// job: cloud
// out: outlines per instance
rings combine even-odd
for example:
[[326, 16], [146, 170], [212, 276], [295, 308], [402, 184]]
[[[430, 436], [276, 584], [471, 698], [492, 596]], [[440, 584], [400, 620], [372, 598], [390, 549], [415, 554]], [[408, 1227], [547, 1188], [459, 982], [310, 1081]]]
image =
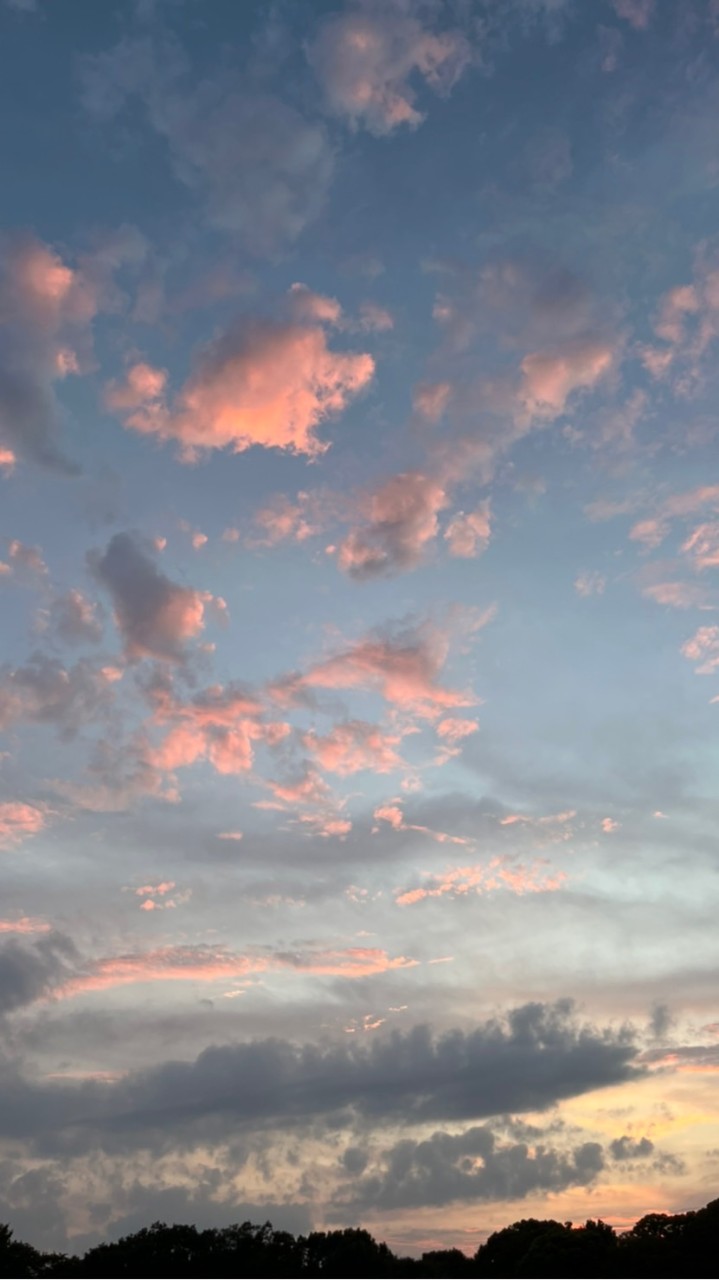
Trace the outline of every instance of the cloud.
[[438, 529], [438, 513], [448, 505], [448, 497], [441, 482], [420, 472], [413, 471], [396, 475], [365, 495], [360, 505], [367, 522], [346, 537], [337, 549], [337, 561], [341, 569], [359, 580], [415, 568], [421, 563], [428, 544], [435, 539]]
[[695, 634], [681, 646], [681, 653], [688, 659], [698, 664], [695, 668], [696, 673], [700, 675], [712, 675], [719, 667], [719, 626], [713, 625], [699, 627]]
[[[464, 846], [472, 846], [475, 842], [465, 837], [452, 835], [442, 831], [438, 831], [424, 825], [410, 823], [406, 821], [398, 798], [388, 803], [378, 806], [374, 811], [373, 816], [376, 821], [387, 823], [394, 831], [409, 831], [421, 833], [442, 844], [452, 844]], [[380, 827], [373, 827], [373, 835], [379, 831]], [[425, 892], [420, 892], [420, 896], [426, 896]]]
[[90, 723], [108, 710], [114, 699], [112, 669], [101, 667], [85, 658], [68, 668], [58, 660], [38, 653], [31, 656], [25, 666], [13, 667], [6, 665], [0, 668], [0, 728], [5, 729], [19, 723], [55, 724], [63, 736], [72, 736], [82, 725]]
[[420, 75], [426, 86], [442, 96], [448, 95], [471, 60], [471, 49], [464, 35], [456, 29], [438, 31], [422, 22], [419, 6], [393, 1], [382, 5], [373, 0], [359, 0], [344, 11], [325, 20], [307, 51], [308, 58], [323, 88], [330, 112], [347, 119], [352, 129], [362, 126], [377, 136], [384, 136], [403, 125], [416, 128], [425, 117], [415, 105], [416, 96], [411, 80]]
[[474, 511], [467, 514], [460, 512], [453, 517], [444, 534], [451, 555], [464, 558], [474, 558], [482, 554], [488, 547], [491, 535], [490, 499], [485, 499]]
[[[170, 406], [164, 396], [165, 380], [158, 369], [138, 379], [133, 365], [124, 384], [111, 384], [107, 393], [109, 407], [119, 406], [127, 428], [180, 444], [183, 461], [192, 461], [208, 450], [229, 448], [237, 454], [255, 446], [278, 449], [315, 459], [330, 446], [317, 437], [317, 429], [326, 419], [339, 415], [372, 380], [375, 365], [370, 354], [331, 351], [323, 324], [313, 320], [267, 320], [241, 321], [203, 349], [194, 370]], [[142, 401], [131, 400], [130, 382], [133, 378], [148, 391]]]
[[86, 372], [92, 364], [92, 321], [98, 311], [112, 304], [107, 291], [112, 270], [123, 263], [125, 250], [118, 244], [114, 262], [103, 262], [101, 247], [75, 267], [69, 266], [55, 250], [31, 236], [0, 237], [0, 440], [4, 468], [11, 468], [16, 458], [24, 458], [64, 474], [74, 474], [79, 469], [64, 455], [58, 441], [65, 414], [56, 395], [56, 385], [67, 376]]
[[142, 754], [153, 770], [172, 771], [205, 759], [223, 776], [248, 772], [253, 766], [255, 743], [262, 742], [275, 747], [290, 733], [290, 726], [283, 722], [266, 722], [262, 720], [263, 707], [256, 697], [234, 681], [224, 686], [213, 685], [183, 702], [175, 697], [170, 686], [162, 684], [149, 690], [154, 709], [153, 718], [156, 724], [170, 724], [170, 729], [157, 746], [146, 745]]
[[376, 725], [354, 720], [337, 724], [325, 735], [319, 735], [313, 731], [303, 734], [303, 742], [323, 770], [343, 776], [348, 776], [360, 771], [369, 770], [379, 774], [387, 773], [402, 767], [402, 761], [395, 748], [401, 741], [401, 735], [384, 732]]
[[654, 13], [654, 0], [612, 0], [614, 9], [618, 16], [624, 19], [637, 30], [642, 30], [648, 28]]
[[[453, 1123], [512, 1113], [543, 1110], [564, 1099], [641, 1078], [643, 1070], [633, 1065], [635, 1050], [630, 1034], [581, 1022], [568, 1000], [553, 1005], [535, 1003], [511, 1010], [505, 1017], [435, 1036], [427, 1026], [375, 1036], [345, 1037], [341, 1043], [296, 1043], [280, 1038], [209, 1047], [193, 1061], [172, 1061], [128, 1074], [113, 1084], [37, 1085], [16, 1090], [14, 1105], [0, 1108], [0, 1131], [18, 1137], [41, 1134], [45, 1150], [64, 1140], [63, 1128], [83, 1116], [76, 1138], [87, 1151], [102, 1139], [147, 1148], [194, 1131], [198, 1144], [210, 1141], [213, 1133], [226, 1137], [228, 1124], [263, 1130], [269, 1124], [311, 1126], [321, 1119], [336, 1132], [338, 1117], [355, 1118], [365, 1125]], [[367, 969], [364, 959], [326, 962], [326, 972], [333, 973], [343, 963]], [[53, 976], [50, 972], [35, 985], [39, 995]], [[179, 965], [192, 969], [199, 960], [195, 953]], [[207, 963], [226, 967], [221, 957], [207, 955]], [[325, 962], [317, 955], [307, 962], [316, 969]]]
[[251, 546], [273, 546], [285, 541], [302, 542], [320, 532], [322, 527], [319, 496], [300, 491], [294, 503], [286, 495], [278, 495], [265, 506], [255, 513], [254, 523], [260, 531], [259, 535], [250, 541]]
[[[531, 893], [542, 893], [556, 891], [563, 887], [566, 877], [562, 872], [550, 873], [543, 862], [538, 861], [529, 866], [511, 865], [499, 858], [493, 858], [486, 864], [448, 868], [440, 874], [424, 873], [422, 886], [403, 891], [394, 899], [399, 906], [408, 906], [429, 898], [449, 897], [461, 897], [473, 892], [477, 894], [507, 890], [519, 896]], [[423, 830], [412, 826], [412, 830]]]
[[8, 544], [8, 558], [12, 568], [42, 578], [48, 574], [48, 570], [39, 547], [28, 545], [16, 539], [11, 539]]
[[602, 1147], [597, 1142], [586, 1142], [566, 1151], [539, 1143], [532, 1144], [501, 1141], [489, 1127], [472, 1127], [459, 1135], [437, 1131], [424, 1141], [406, 1138], [383, 1150], [374, 1164], [348, 1187], [347, 1204], [364, 1209], [392, 1209], [441, 1205], [464, 1201], [520, 1200], [532, 1194], [557, 1193], [571, 1187], [592, 1185], [605, 1166]]
[[60, 934], [51, 933], [38, 939], [32, 946], [14, 941], [3, 942], [0, 946], [0, 1015], [6, 1015], [49, 994], [70, 970], [77, 956], [72, 943]]
[[590, 337], [569, 342], [562, 348], [528, 354], [521, 362], [522, 379], [519, 391], [519, 399], [531, 417], [551, 420], [563, 414], [572, 395], [579, 392], [592, 390], [613, 368], [616, 357], [616, 345], [608, 340], [597, 337]]
[[624, 1134], [623, 1136], [612, 1141], [609, 1146], [609, 1151], [614, 1160], [621, 1162], [628, 1160], [648, 1158], [654, 1151], [654, 1145], [651, 1140], [646, 1137], [636, 1139]]
[[185, 661], [187, 642], [195, 638], [204, 630], [207, 606], [223, 606], [224, 602], [208, 593], [176, 584], [158, 569], [152, 557], [150, 545], [136, 534], [120, 533], [113, 536], [104, 553], [91, 553], [90, 563], [97, 580], [109, 591], [113, 601], [115, 621], [124, 643], [127, 657], [131, 662], [149, 656], [176, 662]]
[[315, 689], [361, 689], [376, 690], [395, 708], [428, 720], [437, 719], [450, 708], [474, 706], [478, 699], [471, 692], [448, 688], [439, 683], [439, 677], [447, 659], [450, 645], [450, 632], [432, 623], [424, 623], [385, 634], [375, 633], [345, 648], [335, 655], [313, 665], [303, 674], [289, 677], [273, 686], [273, 696], [291, 700], [303, 691]]
[[438, 423], [444, 414], [452, 394], [452, 385], [448, 382], [440, 382], [436, 383], [421, 383], [415, 389], [413, 400], [413, 407], [415, 412], [432, 424]]
[[103, 123], [139, 100], [153, 129], [166, 143], [177, 180], [198, 197], [209, 226], [240, 237], [246, 249], [255, 254], [274, 256], [296, 240], [322, 209], [332, 180], [335, 157], [325, 129], [273, 94], [250, 91], [250, 77], [240, 69], [232, 75], [215, 66], [204, 80], [192, 74], [184, 53], [168, 38], [154, 46], [148, 39], [124, 40], [107, 52], [83, 58], [84, 104]]
[[9, 849], [31, 836], [38, 834], [44, 827], [46, 823], [46, 816], [44, 811], [34, 806], [19, 802], [2, 802], [0, 806], [0, 849]]
[[191, 946], [169, 946], [146, 952], [135, 952], [103, 958], [87, 965], [55, 991], [56, 996], [67, 998], [84, 993], [143, 983], [187, 981], [212, 983], [246, 979], [256, 974], [277, 971], [289, 971], [308, 975], [357, 979], [415, 966], [417, 962], [404, 956], [392, 957], [380, 948], [306, 949], [293, 951], [270, 951], [242, 954], [221, 946], [195, 945]]
[[719, 522], [703, 522], [690, 534], [681, 547], [682, 552], [690, 558], [693, 569], [699, 573], [706, 569], [719, 567]]
[[575, 590], [579, 596], [585, 598], [595, 595], [602, 595], [606, 589], [607, 581], [606, 576], [596, 571], [584, 571], [579, 574], [574, 583]]
[[98, 643], [102, 639], [103, 627], [98, 605], [90, 600], [79, 590], [74, 588], [57, 598], [50, 607], [47, 625], [64, 643], [71, 644]]
[[46, 922], [40, 919], [33, 917], [24, 916], [14, 919], [0, 919], [0, 934], [6, 934], [11, 933], [25, 935], [32, 935], [40, 933], [47, 933], [51, 931], [51, 926]]

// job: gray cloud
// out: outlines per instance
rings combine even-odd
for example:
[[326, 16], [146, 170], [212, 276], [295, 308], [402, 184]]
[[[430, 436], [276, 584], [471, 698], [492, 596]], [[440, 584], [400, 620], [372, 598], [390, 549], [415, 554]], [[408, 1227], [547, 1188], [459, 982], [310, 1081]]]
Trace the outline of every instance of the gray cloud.
[[71, 963], [75, 957], [75, 949], [70, 940], [57, 933], [52, 933], [30, 945], [11, 940], [0, 947], [0, 1015], [7, 1014], [33, 1002], [56, 987], [63, 977], [71, 973]]
[[379, 1170], [353, 1183], [347, 1204], [355, 1208], [393, 1209], [445, 1204], [463, 1200], [498, 1200], [521, 1199], [534, 1192], [557, 1192], [572, 1186], [586, 1186], [595, 1180], [605, 1166], [601, 1145], [595, 1142], [586, 1142], [566, 1152], [540, 1144], [530, 1149], [525, 1143], [502, 1143], [488, 1127], [472, 1127], [460, 1135], [437, 1131], [424, 1141], [404, 1139], [381, 1153]]
[[273, 254], [296, 239], [322, 209], [332, 177], [335, 157], [323, 124], [305, 119], [295, 108], [271, 94], [246, 90], [247, 74], [240, 80], [220, 72], [205, 80], [185, 79], [188, 68], [185, 54], [168, 38], [156, 47], [149, 39], [125, 40], [107, 52], [85, 59], [83, 69], [84, 103], [91, 113], [103, 120], [118, 114], [131, 99], [141, 100], [153, 130], [166, 141], [177, 179], [201, 197], [210, 226], [240, 235], [247, 249], [260, 255]]
[[[638, 1077], [630, 1036], [580, 1023], [570, 1001], [552, 1005], [532, 1004], [511, 1011], [503, 1021], [490, 1020], [471, 1032], [456, 1030], [435, 1038], [427, 1026], [393, 1034], [370, 1043], [299, 1045], [276, 1038], [236, 1045], [211, 1046], [191, 1062], [171, 1062], [129, 1075], [112, 1086], [53, 1087], [40, 1110], [54, 1114], [53, 1130], [78, 1126], [71, 1142], [86, 1146], [97, 1140], [112, 1146], [143, 1147], [224, 1130], [228, 1121], [256, 1128], [281, 1124], [307, 1124], [316, 1120], [372, 1125], [388, 1121], [407, 1123], [447, 1122], [546, 1108], [559, 1100]], [[47, 1141], [34, 1104], [16, 1098], [12, 1107], [0, 1111], [0, 1130], [17, 1132], [23, 1114], [28, 1134]]]
[[7, 664], [0, 668], [0, 731], [19, 723], [55, 724], [63, 736], [71, 736], [83, 725], [91, 722], [108, 710], [113, 701], [112, 687], [101, 667], [87, 659], [82, 659], [68, 668], [59, 660], [36, 652], [23, 667], [12, 667]]
[[132, 660], [147, 656], [181, 662], [185, 656], [185, 641], [203, 629], [204, 606], [210, 599], [209, 595], [173, 582], [156, 567], [148, 543], [137, 534], [119, 533], [112, 537], [104, 553], [91, 553], [88, 558], [91, 568], [99, 582], [110, 592], [114, 603], [116, 623], [124, 641], [127, 655]]
[[88, 599], [78, 589], [71, 589], [54, 601], [49, 610], [48, 626], [58, 639], [68, 644], [98, 643], [102, 639], [103, 627], [101, 614], [97, 605]]
[[654, 1151], [654, 1145], [651, 1140], [645, 1137], [635, 1139], [627, 1135], [623, 1136], [612, 1141], [609, 1146], [609, 1150], [613, 1158], [619, 1162], [639, 1158], [648, 1158]]

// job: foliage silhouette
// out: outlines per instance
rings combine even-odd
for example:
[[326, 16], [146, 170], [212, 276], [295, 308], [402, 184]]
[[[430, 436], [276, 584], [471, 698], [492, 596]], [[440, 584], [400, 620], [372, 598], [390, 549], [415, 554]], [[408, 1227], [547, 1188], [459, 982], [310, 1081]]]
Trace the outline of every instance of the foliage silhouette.
[[15, 1239], [11, 1227], [0, 1225], [0, 1280], [23, 1280], [34, 1277], [72, 1278], [159, 1277], [183, 1280], [245, 1276], [287, 1278], [426, 1277], [430, 1280], [453, 1280], [457, 1277], [500, 1278], [563, 1277], [641, 1278], [716, 1277], [719, 1251], [719, 1198], [702, 1209], [674, 1215], [651, 1213], [639, 1220], [631, 1230], [620, 1235], [602, 1221], [587, 1220], [581, 1227], [552, 1220], [523, 1219], [491, 1235], [471, 1259], [455, 1248], [425, 1252], [419, 1260], [395, 1255], [386, 1244], [377, 1242], [365, 1229], [349, 1228], [300, 1236], [247, 1222], [220, 1229], [198, 1229], [192, 1225], [155, 1223], [117, 1241], [94, 1246], [80, 1258], [43, 1252]]

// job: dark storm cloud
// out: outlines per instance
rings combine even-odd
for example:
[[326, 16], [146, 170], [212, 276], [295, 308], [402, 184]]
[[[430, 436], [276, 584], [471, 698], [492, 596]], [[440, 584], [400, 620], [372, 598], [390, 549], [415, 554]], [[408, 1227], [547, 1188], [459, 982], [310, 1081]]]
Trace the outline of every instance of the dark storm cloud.
[[[532, 1004], [511, 1011], [504, 1020], [490, 1020], [471, 1032], [456, 1030], [435, 1038], [426, 1026], [366, 1043], [299, 1045], [277, 1038], [243, 1044], [209, 1047], [192, 1062], [172, 1062], [128, 1075], [114, 1085], [53, 1086], [43, 1110], [53, 1112], [52, 1130], [74, 1127], [71, 1145], [150, 1146], [223, 1131], [228, 1123], [259, 1128], [282, 1124], [359, 1122], [364, 1125], [468, 1120], [502, 1113], [540, 1110], [566, 1098], [638, 1077], [632, 1062], [635, 1050], [629, 1035], [581, 1023], [569, 1001], [550, 1005]], [[18, 1133], [18, 1114], [24, 1113], [28, 1137], [42, 1134], [33, 1105], [17, 1096], [11, 1108], [0, 1105], [0, 1131]]]
[[9, 1013], [36, 1000], [51, 991], [71, 969], [70, 963], [75, 957], [74, 945], [61, 934], [53, 933], [30, 945], [11, 940], [0, 946], [0, 1015]]
[[645, 1137], [634, 1139], [626, 1134], [610, 1142], [609, 1151], [613, 1158], [619, 1162], [633, 1159], [649, 1157], [654, 1151], [654, 1145], [651, 1140]]
[[565, 1152], [540, 1144], [530, 1148], [525, 1143], [509, 1144], [501, 1142], [488, 1127], [472, 1127], [460, 1135], [437, 1131], [424, 1141], [403, 1140], [382, 1152], [379, 1170], [354, 1182], [349, 1200], [343, 1206], [345, 1214], [349, 1204], [355, 1209], [390, 1209], [441, 1205], [456, 1201], [521, 1199], [535, 1192], [558, 1192], [572, 1186], [586, 1186], [595, 1180], [604, 1167], [602, 1147], [597, 1142], [586, 1142]]

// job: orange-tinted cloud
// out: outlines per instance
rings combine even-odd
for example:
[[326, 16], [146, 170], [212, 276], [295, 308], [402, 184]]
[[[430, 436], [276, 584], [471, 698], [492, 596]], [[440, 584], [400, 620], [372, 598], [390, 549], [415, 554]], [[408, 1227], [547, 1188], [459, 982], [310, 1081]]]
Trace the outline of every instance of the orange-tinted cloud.
[[600, 595], [604, 593], [607, 581], [606, 576], [596, 571], [580, 573], [574, 583], [575, 589], [578, 595], [584, 598], [594, 595]]
[[46, 826], [46, 815], [41, 809], [25, 803], [8, 801], [0, 804], [0, 848], [8, 849], [37, 834]]
[[328, 347], [324, 324], [333, 320], [330, 314], [318, 312], [318, 302], [329, 303], [308, 292], [304, 301], [314, 299], [312, 313], [304, 319], [246, 322], [234, 326], [203, 351], [194, 370], [171, 405], [164, 396], [164, 374], [145, 365], [131, 368], [125, 387], [108, 388], [109, 403], [121, 406], [140, 387], [147, 389], [144, 400], [123, 412], [126, 426], [139, 432], [179, 442], [184, 461], [192, 461], [208, 450], [229, 448], [238, 454], [256, 445], [316, 457], [330, 447], [317, 436], [317, 428], [328, 418], [341, 413], [374, 376], [374, 361], [368, 353], [335, 352]]
[[301, 542], [321, 531], [322, 523], [318, 507], [319, 503], [314, 496], [304, 492], [299, 492], [294, 502], [284, 495], [279, 495], [264, 507], [255, 513], [254, 522], [260, 531], [258, 536], [250, 540], [250, 545], [273, 546], [285, 541]]
[[0, 446], [0, 471], [10, 474], [14, 470], [17, 460], [15, 453], [9, 448]]
[[156, 723], [172, 726], [158, 745], [146, 748], [145, 757], [152, 768], [170, 772], [193, 764], [199, 760], [207, 760], [220, 774], [229, 775], [249, 772], [254, 762], [254, 746], [258, 741], [274, 747], [290, 733], [290, 726], [283, 722], [267, 722], [262, 720], [262, 704], [242, 687], [232, 683], [225, 686], [217, 685], [207, 688], [185, 702], [175, 698], [170, 687], [161, 687], [151, 692]]
[[[432, 829], [424, 825], [409, 823], [405, 820], [404, 813], [396, 799], [387, 804], [381, 805], [376, 808], [373, 815], [376, 821], [386, 823], [393, 829], [397, 831], [413, 831], [427, 836], [438, 843], [445, 844], [454, 844], [462, 846], [472, 846], [475, 842], [468, 838], [453, 835]], [[373, 833], [377, 832], [380, 828], [374, 827]]]
[[452, 388], [450, 382], [422, 383], [415, 388], [413, 399], [413, 405], [415, 412], [432, 424], [436, 424], [442, 417], [446, 409], [452, 394]]

